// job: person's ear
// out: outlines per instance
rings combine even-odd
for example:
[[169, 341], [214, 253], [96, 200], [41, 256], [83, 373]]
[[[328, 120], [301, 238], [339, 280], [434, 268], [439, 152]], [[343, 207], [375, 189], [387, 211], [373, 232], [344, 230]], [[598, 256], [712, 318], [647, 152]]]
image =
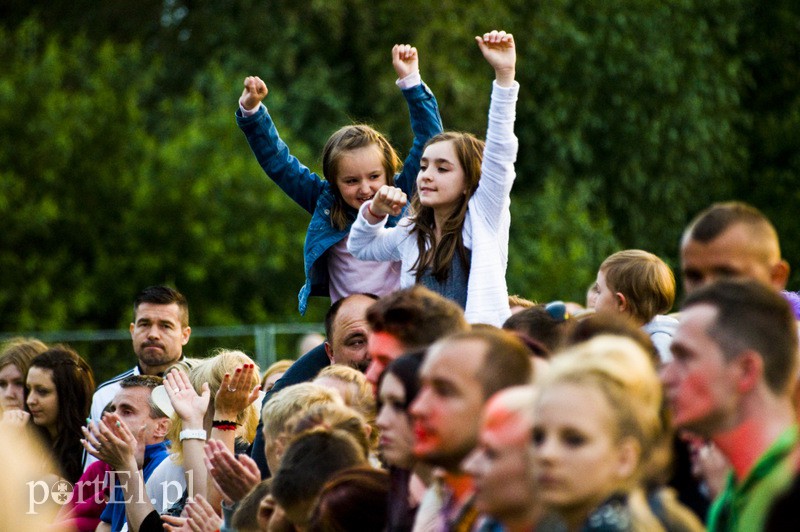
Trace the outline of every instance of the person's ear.
[[181, 332], [182, 336], [181, 344], [183, 345], [187, 344], [190, 338], [191, 332], [191, 327], [187, 326], [183, 327]]
[[635, 474], [639, 464], [641, 456], [641, 445], [634, 437], [626, 437], [619, 443], [618, 448], [616, 471], [617, 477], [622, 481], [629, 479]]
[[735, 365], [736, 377], [736, 388], [739, 393], [746, 393], [752, 391], [762, 381], [764, 369], [763, 364], [763, 359], [760, 354], [752, 350], [747, 350], [739, 355], [732, 363]]
[[333, 355], [332, 346], [329, 341], [325, 341], [324, 344], [326, 355], [327, 355], [329, 359], [331, 364], [335, 364]]
[[618, 311], [621, 313], [625, 313], [629, 311], [629, 303], [624, 295], [620, 292], [616, 292], [614, 296], [617, 306]]
[[154, 429], [153, 436], [159, 440], [164, 440], [171, 427], [171, 422], [170, 418], [163, 417], [165, 418], [158, 418]]
[[790, 266], [786, 260], [781, 260], [770, 268], [770, 277], [772, 286], [779, 290], [784, 290], [788, 281], [790, 270]]

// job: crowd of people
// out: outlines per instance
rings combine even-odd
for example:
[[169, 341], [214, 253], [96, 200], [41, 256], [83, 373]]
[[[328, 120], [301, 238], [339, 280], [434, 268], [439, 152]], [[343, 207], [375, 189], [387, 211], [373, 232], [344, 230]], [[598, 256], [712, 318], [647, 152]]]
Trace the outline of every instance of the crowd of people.
[[773, 225], [759, 210], [738, 201], [711, 205], [688, 224], [679, 246], [685, 298], [676, 312], [676, 282], [672, 270], [657, 256], [642, 250], [620, 250], [602, 262], [584, 303], [537, 303], [508, 293], [505, 277], [515, 156], [516, 53], [513, 35], [493, 30], [475, 39], [495, 74], [485, 143], [468, 134], [443, 132], [436, 99], [420, 79], [416, 49], [405, 44], [393, 47], [393, 63], [408, 106], [415, 141], [404, 164], [382, 134], [367, 126], [346, 126], [332, 135], [323, 153], [323, 180], [292, 156], [262, 103], [269, 92], [261, 78], [247, 77], [236, 118], [264, 172], [312, 215], [305, 244], [306, 282], [298, 296], [301, 313], [312, 295], [330, 296], [324, 337], [307, 346], [297, 360], [281, 360], [263, 371], [244, 351], [218, 350], [203, 359], [185, 356], [191, 336], [188, 301], [177, 289], [157, 284], [136, 295], [130, 329], [135, 366], [96, 387], [92, 368], [71, 348], [22, 337], [6, 342], [0, 352], [1, 443], [10, 465], [0, 484], [0, 530], [148, 531], [152, 530], [325, 531], [776, 531], [800, 529], [800, 470], [797, 295], [785, 290], [789, 274]]

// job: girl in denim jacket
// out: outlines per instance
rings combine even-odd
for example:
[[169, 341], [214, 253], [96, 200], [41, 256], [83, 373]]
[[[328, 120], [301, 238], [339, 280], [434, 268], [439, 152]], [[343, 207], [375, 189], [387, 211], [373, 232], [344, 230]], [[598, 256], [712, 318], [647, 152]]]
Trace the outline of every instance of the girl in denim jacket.
[[[414, 140], [411, 150], [402, 167], [398, 155], [383, 135], [367, 125], [345, 126], [333, 134], [325, 145], [322, 161], [324, 179], [312, 172], [292, 155], [280, 137], [262, 101], [268, 93], [267, 85], [258, 77], [246, 77], [236, 118], [262, 168], [291, 198], [312, 215], [306, 236], [304, 251], [306, 281], [298, 296], [301, 315], [305, 313], [310, 295], [330, 296], [332, 302], [354, 293], [388, 294], [399, 287], [400, 270], [398, 262], [369, 262], [356, 260], [347, 249], [347, 237], [361, 205], [372, 198], [383, 185], [395, 185], [408, 194], [414, 193], [422, 148], [429, 139], [443, 130], [435, 97], [422, 82], [419, 74], [417, 50], [409, 45], [395, 45], [392, 50], [393, 64], [399, 78], [397, 82], [408, 103]], [[393, 226], [399, 219], [399, 211], [388, 223]]]

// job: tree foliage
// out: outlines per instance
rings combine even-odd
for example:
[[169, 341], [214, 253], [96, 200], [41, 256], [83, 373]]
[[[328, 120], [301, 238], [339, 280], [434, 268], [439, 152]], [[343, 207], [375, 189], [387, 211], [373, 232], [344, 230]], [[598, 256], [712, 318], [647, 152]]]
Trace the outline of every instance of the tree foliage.
[[[115, 327], [127, 322], [131, 297], [144, 285], [174, 282], [191, 299], [194, 323], [206, 325], [296, 319], [296, 293], [303, 281], [301, 248], [308, 217], [263, 176], [232, 118], [242, 80], [248, 73], [263, 76], [270, 88], [267, 104], [284, 138], [301, 160], [318, 170], [321, 147], [331, 132], [351, 120], [373, 123], [405, 154], [411, 141], [406, 108], [395, 86], [389, 51], [395, 42], [411, 42], [419, 48], [423, 78], [437, 94], [446, 128], [485, 134], [491, 72], [472, 41], [474, 35], [496, 27], [515, 32], [519, 50], [518, 175], [512, 197], [512, 235], [508, 282], [513, 292], [537, 299], [581, 299], [603, 258], [619, 248], [636, 247], [653, 251], [677, 267], [677, 243], [682, 228], [697, 211], [718, 199], [737, 198], [754, 203], [774, 218], [790, 262], [800, 257], [800, 245], [795, 243], [800, 104], [797, 32], [800, 8], [789, 0], [765, 3], [752, 0], [536, 0], [407, 2], [250, 0], [203, 1], [170, 0], [121, 3], [51, 2], [46, 6], [12, 0], [0, 10], [0, 215], [5, 222], [0, 242], [0, 318], [5, 331], [84, 327]], [[308, 319], [319, 320], [328, 302], [314, 302]]]

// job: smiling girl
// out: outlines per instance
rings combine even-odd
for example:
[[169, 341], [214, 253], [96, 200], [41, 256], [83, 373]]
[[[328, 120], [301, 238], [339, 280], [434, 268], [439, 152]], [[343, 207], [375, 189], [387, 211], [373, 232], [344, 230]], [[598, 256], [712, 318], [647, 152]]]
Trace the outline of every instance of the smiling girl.
[[507, 265], [510, 218], [510, 191], [515, 175], [514, 167], [518, 146], [514, 133], [515, 109], [519, 85], [515, 80], [516, 57], [513, 36], [503, 31], [494, 31], [475, 38], [480, 50], [495, 72], [486, 144], [469, 134], [448, 132], [434, 137], [429, 141], [421, 158], [417, 183], [417, 193], [413, 196], [410, 215], [393, 228], [387, 228], [389, 218], [400, 214], [407, 201], [407, 191], [391, 186], [382, 187], [371, 201], [365, 202], [351, 231], [347, 249], [362, 261], [402, 261], [400, 284], [403, 289], [418, 282], [464, 306], [467, 321], [501, 325], [510, 314], [505, 274]]
[[[312, 215], [304, 246], [306, 282], [299, 294], [299, 309], [302, 315], [306, 310], [309, 296], [330, 296], [332, 303], [354, 293], [372, 293], [382, 297], [399, 287], [399, 265], [395, 263], [367, 263], [354, 259], [347, 249], [347, 235], [359, 208], [384, 185], [395, 185], [408, 194], [413, 194], [422, 148], [429, 138], [441, 132], [442, 127], [436, 100], [419, 76], [417, 50], [409, 45], [395, 45], [392, 50], [393, 64], [399, 78], [397, 82], [408, 103], [414, 142], [400, 174], [400, 159], [386, 138], [376, 130], [366, 125], [352, 125], [341, 128], [331, 136], [324, 147], [322, 164], [325, 181], [293, 157], [279, 135], [262, 101], [269, 93], [266, 84], [258, 77], [246, 77], [236, 119], [264, 171], [290, 197]], [[388, 222], [394, 226], [398, 216]]]

